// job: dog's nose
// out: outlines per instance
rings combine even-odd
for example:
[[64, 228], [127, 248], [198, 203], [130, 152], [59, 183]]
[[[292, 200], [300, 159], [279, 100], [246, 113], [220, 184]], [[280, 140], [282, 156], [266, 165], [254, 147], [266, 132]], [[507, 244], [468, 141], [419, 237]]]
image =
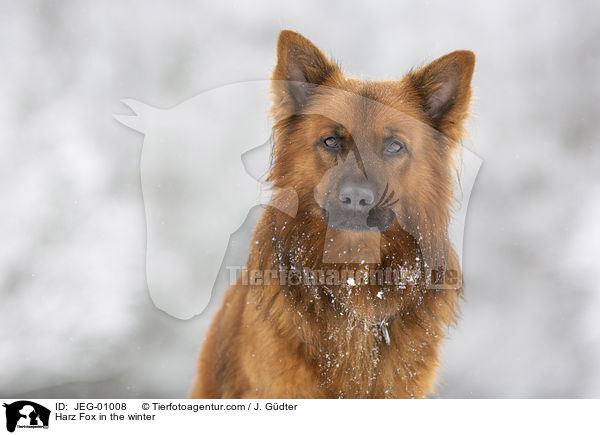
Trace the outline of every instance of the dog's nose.
[[367, 186], [355, 184], [351, 184], [341, 187], [339, 195], [339, 199], [343, 207], [349, 209], [362, 212], [366, 212], [370, 208], [374, 201], [374, 192]]

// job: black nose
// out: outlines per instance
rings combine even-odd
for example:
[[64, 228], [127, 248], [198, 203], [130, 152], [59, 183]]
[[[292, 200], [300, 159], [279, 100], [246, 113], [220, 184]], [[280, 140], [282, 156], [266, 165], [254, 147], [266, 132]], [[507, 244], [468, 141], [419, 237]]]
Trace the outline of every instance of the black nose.
[[367, 186], [355, 184], [349, 184], [342, 187], [339, 194], [339, 199], [344, 208], [362, 212], [368, 211], [374, 201], [374, 192]]

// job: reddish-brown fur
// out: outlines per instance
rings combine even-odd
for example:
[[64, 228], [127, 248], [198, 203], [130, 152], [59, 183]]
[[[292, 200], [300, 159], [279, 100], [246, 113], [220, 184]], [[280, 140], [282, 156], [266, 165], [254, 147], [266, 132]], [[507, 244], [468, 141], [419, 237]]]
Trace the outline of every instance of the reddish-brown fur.
[[[399, 398], [424, 397], [434, 389], [441, 341], [448, 326], [455, 322], [463, 278], [447, 233], [455, 168], [454, 161], [470, 102], [470, 83], [475, 56], [469, 51], [456, 51], [406, 75], [402, 80], [378, 82], [349, 79], [310, 42], [296, 32], [281, 31], [278, 44], [278, 62], [273, 75], [274, 159], [269, 178], [278, 193], [292, 187], [298, 194], [298, 212], [294, 218], [272, 207], [266, 208], [256, 228], [247, 266], [248, 270], [323, 269], [362, 271], [376, 267], [409, 266], [426, 276], [433, 271], [454, 271], [452, 285], [441, 290], [428, 285], [424, 279], [403, 291], [393, 286], [357, 285], [350, 290], [342, 285], [281, 285], [273, 281], [266, 285], [245, 285], [240, 281], [229, 289], [207, 335], [200, 356], [197, 378], [190, 395], [195, 398]], [[396, 219], [376, 242], [381, 250], [381, 263], [323, 263], [326, 238], [341, 246], [372, 248], [379, 233], [332, 230], [326, 225], [318, 199], [325, 194], [337, 158], [314, 143], [331, 130], [375, 157], [364, 157], [364, 166], [375, 165], [377, 177], [384, 178], [398, 200], [394, 208]], [[384, 161], [377, 157], [384, 130], [396, 130], [411, 151], [404, 156]], [[387, 320], [390, 342], [386, 345], [376, 324]], [[296, 87], [287, 80], [321, 85], [320, 89]]]

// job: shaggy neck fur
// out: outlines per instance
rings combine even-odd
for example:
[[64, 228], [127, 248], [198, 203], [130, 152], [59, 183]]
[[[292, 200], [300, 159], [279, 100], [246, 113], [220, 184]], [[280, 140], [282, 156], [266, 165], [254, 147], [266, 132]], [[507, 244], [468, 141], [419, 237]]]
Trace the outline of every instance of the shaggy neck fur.
[[[461, 289], [443, 290], [427, 289], [423, 276], [413, 285], [403, 287], [395, 285], [330, 285], [324, 284], [272, 285], [253, 288], [250, 297], [264, 315], [264, 319], [308, 361], [317, 364], [321, 385], [335, 397], [423, 397], [433, 386], [440, 342], [448, 325], [454, 322]], [[420, 251], [415, 240], [397, 225], [390, 228], [381, 238], [382, 264], [322, 264], [322, 257], [326, 224], [307, 211], [300, 211], [295, 219], [271, 208], [267, 208], [255, 236], [255, 240], [273, 240], [272, 244], [260, 246], [254, 243], [250, 256], [249, 269], [287, 271], [300, 271], [304, 268], [315, 270], [337, 270], [340, 277], [344, 271], [358, 272], [402, 266], [423, 271]], [[379, 322], [385, 322], [389, 337], [389, 345], [385, 341]], [[447, 261], [456, 267], [456, 259], [452, 254]]]

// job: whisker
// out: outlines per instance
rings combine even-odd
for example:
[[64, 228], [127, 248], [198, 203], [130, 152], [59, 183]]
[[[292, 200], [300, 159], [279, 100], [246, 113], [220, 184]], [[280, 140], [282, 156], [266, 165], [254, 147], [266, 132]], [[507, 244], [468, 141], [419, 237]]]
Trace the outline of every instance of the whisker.
[[373, 208], [375, 208], [379, 207], [386, 198], [387, 193], [388, 189], [388, 185], [387, 183], [383, 193], [382, 194], [378, 202]]
[[389, 208], [395, 204], [400, 200], [396, 198], [395, 197], [395, 191], [390, 191], [388, 196], [388, 193], [389, 185], [386, 185], [385, 189], [378, 202], [374, 207], [375, 208]]

